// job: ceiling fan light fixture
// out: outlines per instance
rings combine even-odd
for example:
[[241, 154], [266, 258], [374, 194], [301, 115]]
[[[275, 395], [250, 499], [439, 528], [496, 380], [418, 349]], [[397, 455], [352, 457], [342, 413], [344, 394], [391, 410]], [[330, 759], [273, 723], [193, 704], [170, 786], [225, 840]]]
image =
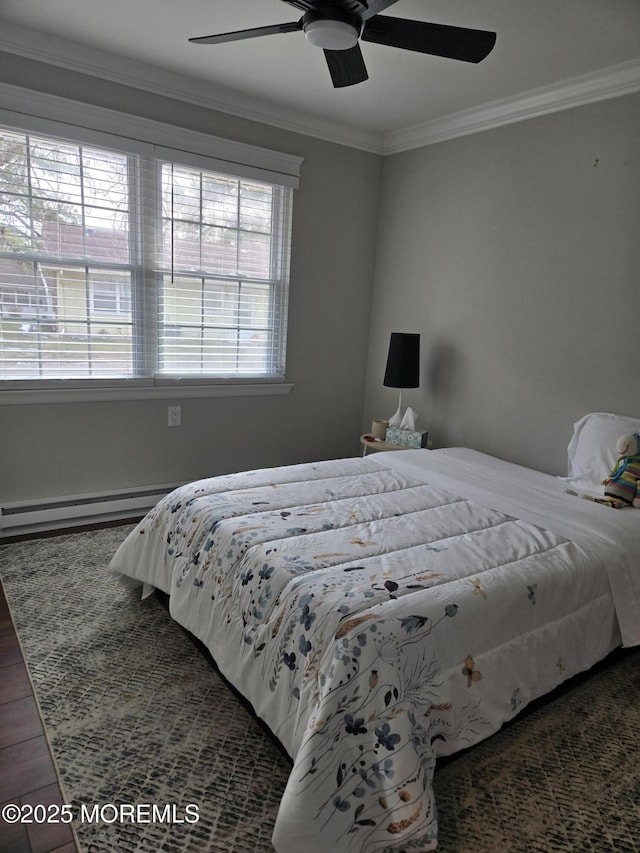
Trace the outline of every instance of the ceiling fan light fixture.
[[310, 44], [326, 50], [346, 50], [355, 46], [358, 41], [359, 33], [357, 28], [346, 22], [334, 20], [319, 20], [305, 24], [304, 29], [305, 35]]

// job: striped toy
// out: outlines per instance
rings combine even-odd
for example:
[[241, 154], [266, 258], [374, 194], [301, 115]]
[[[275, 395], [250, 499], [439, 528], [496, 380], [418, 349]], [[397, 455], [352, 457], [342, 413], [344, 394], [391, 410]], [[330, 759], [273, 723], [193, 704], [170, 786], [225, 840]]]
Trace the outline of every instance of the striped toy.
[[640, 506], [640, 490], [638, 486], [640, 479], [640, 434], [621, 436], [616, 445], [618, 452], [622, 454], [618, 459], [609, 476], [603, 481], [605, 497], [594, 499], [599, 503], [616, 508], [623, 508], [631, 506]]

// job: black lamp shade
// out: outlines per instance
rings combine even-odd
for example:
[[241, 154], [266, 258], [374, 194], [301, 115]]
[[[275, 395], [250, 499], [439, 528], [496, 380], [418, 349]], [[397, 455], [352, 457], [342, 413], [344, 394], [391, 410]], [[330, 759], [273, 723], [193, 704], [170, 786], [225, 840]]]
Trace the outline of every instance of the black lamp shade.
[[388, 387], [401, 388], [417, 388], [419, 384], [420, 335], [412, 333], [401, 333], [393, 332], [391, 336], [385, 374], [383, 384]]

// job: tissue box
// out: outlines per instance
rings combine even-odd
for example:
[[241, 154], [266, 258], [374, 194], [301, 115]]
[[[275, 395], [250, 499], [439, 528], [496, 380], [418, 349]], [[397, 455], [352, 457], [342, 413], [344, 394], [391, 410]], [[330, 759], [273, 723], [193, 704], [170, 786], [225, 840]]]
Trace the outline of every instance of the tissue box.
[[395, 427], [389, 427], [386, 432], [385, 441], [390, 444], [410, 448], [423, 448], [427, 446], [428, 435], [428, 431], [410, 430], [402, 429]]

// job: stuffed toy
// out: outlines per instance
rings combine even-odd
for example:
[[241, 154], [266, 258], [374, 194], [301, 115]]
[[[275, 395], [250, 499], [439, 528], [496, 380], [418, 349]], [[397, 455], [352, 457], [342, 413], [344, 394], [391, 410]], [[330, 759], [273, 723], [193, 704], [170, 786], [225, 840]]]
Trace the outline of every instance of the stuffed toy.
[[603, 481], [605, 497], [596, 499], [597, 502], [616, 508], [622, 508], [630, 506], [640, 507], [640, 434], [625, 435], [618, 439], [616, 446], [617, 452], [621, 454], [609, 476]]
[[[640, 433], [621, 436], [618, 440], [616, 446], [617, 451], [620, 455], [614, 467], [607, 478], [603, 481], [605, 498], [595, 498], [588, 495], [580, 495], [580, 496], [614, 508], [640, 507]], [[572, 494], [578, 493], [567, 490]]]

